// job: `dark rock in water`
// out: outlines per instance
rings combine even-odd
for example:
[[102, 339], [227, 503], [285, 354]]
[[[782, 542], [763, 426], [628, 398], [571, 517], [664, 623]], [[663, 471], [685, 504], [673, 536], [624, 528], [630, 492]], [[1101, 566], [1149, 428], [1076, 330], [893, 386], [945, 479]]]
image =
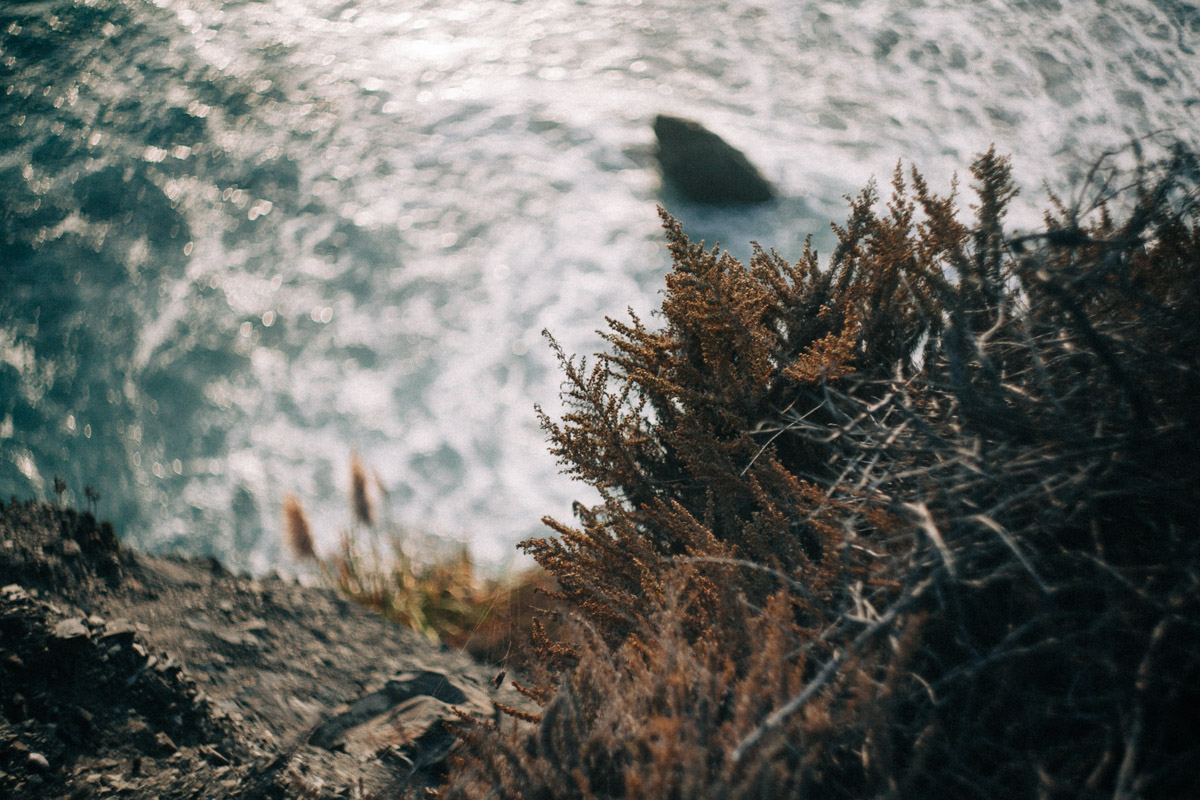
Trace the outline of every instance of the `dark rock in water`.
[[658, 115], [653, 125], [658, 142], [658, 157], [665, 180], [687, 198], [697, 202], [722, 205], [767, 202], [775, 196], [772, 186], [743, 154], [697, 122], [673, 116]]

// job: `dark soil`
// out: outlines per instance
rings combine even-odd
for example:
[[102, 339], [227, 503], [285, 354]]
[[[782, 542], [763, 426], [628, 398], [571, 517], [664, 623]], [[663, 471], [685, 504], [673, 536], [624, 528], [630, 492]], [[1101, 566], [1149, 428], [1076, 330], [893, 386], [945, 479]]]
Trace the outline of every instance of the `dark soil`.
[[273, 576], [259, 579], [228, 573], [217, 561], [152, 557], [121, 548], [111, 527], [90, 515], [39, 503], [0, 503], [0, 798], [280, 798], [284, 797], [345, 798], [416, 796], [442, 779], [444, 758], [457, 741], [445, 723], [456, 719], [452, 708], [492, 716], [494, 699], [510, 706], [524, 706], [514, 689], [492, 687], [495, 670], [392, 624], [325, 589], [306, 587]]

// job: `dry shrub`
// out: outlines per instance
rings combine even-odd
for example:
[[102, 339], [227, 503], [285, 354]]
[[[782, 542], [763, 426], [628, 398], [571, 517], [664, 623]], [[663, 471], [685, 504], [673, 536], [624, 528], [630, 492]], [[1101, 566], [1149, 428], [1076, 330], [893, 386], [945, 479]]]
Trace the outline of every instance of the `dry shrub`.
[[563, 354], [567, 415], [543, 421], [564, 469], [599, 488], [603, 503], [579, 510], [577, 526], [547, 520], [557, 535], [524, 545], [558, 581], [574, 635], [542, 643], [546, 680], [529, 693], [545, 702], [542, 717], [473, 727], [443, 797], [1200, 797], [1200, 557], [1200, 219], [1196, 159], [1180, 150], [1124, 173], [1100, 161], [1078, 201], [1053, 200], [1044, 233], [1012, 239], [1004, 234], [1004, 212], [1014, 193], [1008, 162], [989, 150], [972, 166], [975, 217], [960, 222], [956, 197], [933, 195], [919, 174], [897, 171], [883, 212], [872, 186], [856, 197], [828, 266], [807, 250], [795, 265], [758, 249], [749, 265], [689, 243], [678, 223], [663, 214], [676, 270], [669, 276], [660, 329], [609, 320], [609, 350], [592, 368]]

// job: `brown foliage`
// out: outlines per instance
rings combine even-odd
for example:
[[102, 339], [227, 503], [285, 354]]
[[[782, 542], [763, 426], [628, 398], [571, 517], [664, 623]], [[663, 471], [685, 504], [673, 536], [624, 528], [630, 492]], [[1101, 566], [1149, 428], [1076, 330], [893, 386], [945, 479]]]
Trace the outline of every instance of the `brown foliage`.
[[300, 561], [315, 560], [317, 557], [309, 523], [306, 515], [297, 497], [289, 492], [284, 498], [282, 505], [284, 521], [283, 533], [286, 546], [293, 558]]
[[563, 468], [600, 489], [603, 503], [578, 510], [576, 526], [546, 520], [556, 535], [524, 545], [557, 580], [574, 636], [546, 643], [547, 701], [540, 719], [472, 728], [444, 797], [1185, 797], [1200, 793], [1192, 763], [1200, 754], [1200, 551], [1200, 340], [1200, 217], [1196, 159], [1180, 151], [1125, 178], [1101, 161], [1076, 203], [1053, 200], [1044, 233], [1007, 239], [1002, 218], [1014, 194], [1007, 161], [989, 150], [972, 166], [975, 218], [960, 222], [955, 195], [935, 196], [918, 173], [897, 170], [882, 214], [872, 186], [850, 201], [850, 217], [826, 266], [809, 248], [794, 265], [758, 248], [749, 265], [689, 243], [678, 222], [663, 214], [675, 269], [668, 279], [660, 329], [609, 320], [608, 351], [591, 368], [561, 353], [568, 411], [561, 422], [542, 418]]

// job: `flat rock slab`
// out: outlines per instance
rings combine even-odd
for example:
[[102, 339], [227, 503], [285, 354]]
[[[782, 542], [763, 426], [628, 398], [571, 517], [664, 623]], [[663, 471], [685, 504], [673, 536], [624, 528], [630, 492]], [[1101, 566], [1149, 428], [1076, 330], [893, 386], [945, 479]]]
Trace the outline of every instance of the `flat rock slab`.
[[[0, 746], [0, 796], [15, 798], [100, 797], [158, 798], [345, 797], [361, 791], [380, 797], [436, 785], [456, 737], [445, 723], [457, 720], [456, 710], [491, 717], [495, 702], [526, 708], [526, 701], [510, 687], [493, 688], [494, 669], [388, 622], [330, 591], [281, 580], [230, 574], [214, 561], [153, 557], [114, 548], [89, 516], [38, 504], [0, 505]], [[61, 546], [64, 538], [80, 543], [79, 553]]]

